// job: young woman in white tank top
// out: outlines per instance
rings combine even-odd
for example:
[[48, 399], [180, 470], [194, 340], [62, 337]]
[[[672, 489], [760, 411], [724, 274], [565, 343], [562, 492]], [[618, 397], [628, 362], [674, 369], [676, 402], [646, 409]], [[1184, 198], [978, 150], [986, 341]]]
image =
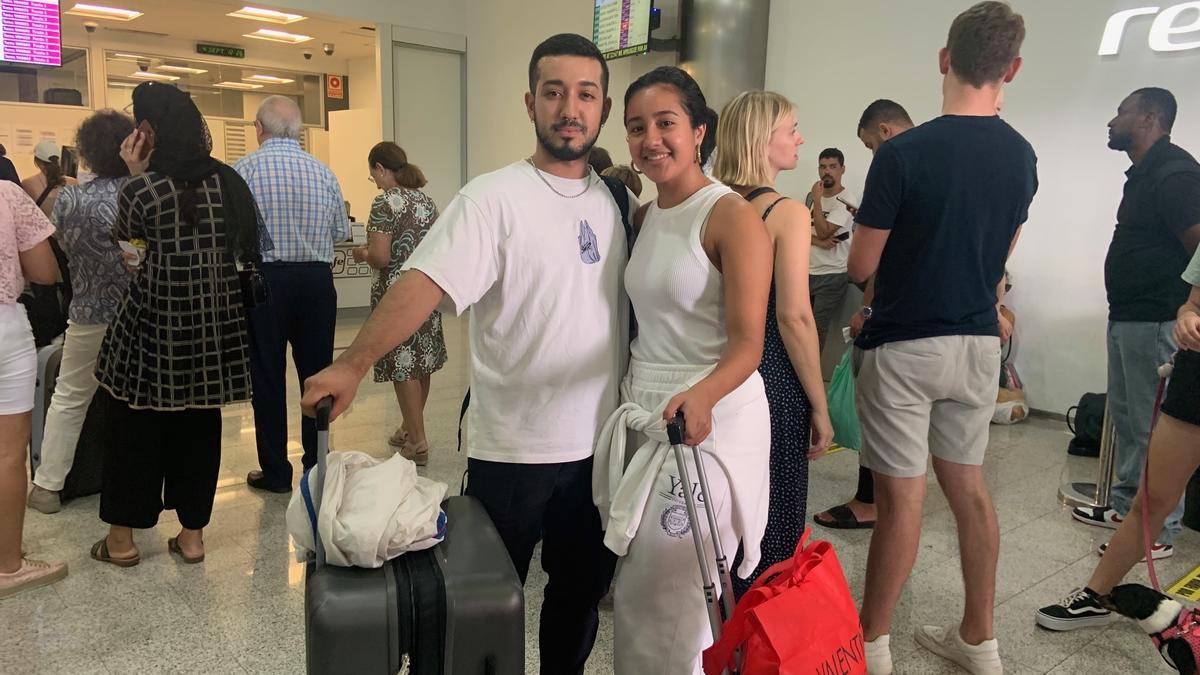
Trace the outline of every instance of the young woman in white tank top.
[[[655, 673], [670, 675], [700, 673], [700, 654], [712, 639], [682, 490], [695, 491], [701, 507], [714, 509], [725, 551], [736, 551], [740, 541], [746, 554], [739, 572], [744, 576], [754, 570], [767, 513], [770, 419], [762, 380], [756, 371], [762, 354], [766, 307], [771, 282], [772, 246], [761, 218], [738, 194], [703, 175], [701, 149], [705, 133], [715, 133], [715, 119], [694, 79], [678, 68], [663, 66], [635, 81], [625, 95], [625, 121], [632, 162], [657, 184], [658, 198], [638, 213], [640, 228], [624, 278], [638, 324], [629, 371], [622, 385], [622, 405], [602, 431], [595, 461], [594, 494], [607, 526], [606, 543], [623, 558], [615, 583], [614, 665], [617, 675]], [[712, 494], [701, 495], [698, 486], [682, 486], [663, 426], [678, 410], [686, 415], [685, 442], [701, 447]], [[636, 444], [626, 445], [627, 430], [635, 431]], [[705, 517], [701, 529], [710, 537]]]

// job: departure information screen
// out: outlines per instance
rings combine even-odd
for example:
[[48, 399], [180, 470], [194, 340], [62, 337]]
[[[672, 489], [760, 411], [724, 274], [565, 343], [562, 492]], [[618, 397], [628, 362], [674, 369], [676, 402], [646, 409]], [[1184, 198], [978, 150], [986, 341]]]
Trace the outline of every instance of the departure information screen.
[[57, 67], [62, 65], [61, 26], [59, 0], [0, 0], [0, 61]]
[[652, 0], [595, 0], [593, 32], [593, 41], [608, 60], [648, 52], [650, 20]]

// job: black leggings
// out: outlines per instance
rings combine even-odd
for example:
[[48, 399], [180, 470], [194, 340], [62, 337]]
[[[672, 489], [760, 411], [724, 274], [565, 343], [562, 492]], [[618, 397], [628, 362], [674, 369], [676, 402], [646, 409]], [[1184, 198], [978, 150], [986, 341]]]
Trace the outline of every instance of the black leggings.
[[855, 498], [859, 502], [867, 504], [874, 504], [875, 500], [873, 474], [869, 469], [860, 466], [859, 476], [857, 490]]
[[107, 410], [112, 411], [105, 448], [100, 515], [102, 520], [111, 525], [134, 528], [150, 528], [155, 526], [162, 510], [175, 510], [183, 528], [200, 530], [210, 522], [221, 458], [221, 412], [215, 408], [162, 411], [130, 408], [126, 402], [114, 398], [101, 386], [95, 396], [109, 398]]

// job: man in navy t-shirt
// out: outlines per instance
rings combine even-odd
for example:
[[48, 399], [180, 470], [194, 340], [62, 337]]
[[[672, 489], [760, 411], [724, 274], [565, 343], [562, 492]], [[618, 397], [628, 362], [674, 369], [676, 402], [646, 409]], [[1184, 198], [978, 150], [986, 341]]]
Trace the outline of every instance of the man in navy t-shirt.
[[862, 427], [861, 463], [875, 474], [878, 518], [869, 555], [862, 617], [870, 673], [891, 673], [889, 642], [891, 615], [917, 556], [929, 454], [959, 526], [966, 599], [961, 625], [917, 627], [918, 643], [974, 673], [1003, 672], [992, 628], [999, 540], [996, 514], [981, 471], [997, 389], [1001, 362], [998, 314], [1004, 268], [1037, 188], [1036, 156], [1026, 140], [995, 114], [1003, 85], [1014, 78], [1021, 64], [1019, 50], [1025, 34], [1023, 19], [1003, 2], [981, 2], [955, 18], [939, 58], [944, 92], [943, 115], [881, 146], [870, 168], [849, 262], [849, 274], [856, 283], [876, 274], [872, 316], [856, 341], [857, 405]]

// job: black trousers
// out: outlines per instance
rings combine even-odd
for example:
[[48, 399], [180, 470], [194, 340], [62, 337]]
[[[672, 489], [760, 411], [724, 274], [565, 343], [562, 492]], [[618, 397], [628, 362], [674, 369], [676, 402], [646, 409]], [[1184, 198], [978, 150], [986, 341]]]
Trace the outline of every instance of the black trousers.
[[535, 545], [542, 540], [542, 567], [548, 575], [540, 621], [539, 640], [542, 674], [563, 675], [582, 672], [593, 647], [599, 622], [597, 605], [609, 588], [615, 568], [616, 555], [604, 546], [599, 514], [592, 500], [591, 479], [593, 461], [589, 459], [574, 462], [551, 464], [514, 464], [468, 459], [469, 479], [466, 493], [480, 500], [494, 522], [523, 583], [526, 579]]
[[[270, 293], [270, 303], [247, 310], [254, 414], [258, 457], [265, 481], [272, 486], [291, 486], [293, 468], [287, 457], [288, 413], [286, 386], [286, 354], [289, 343], [301, 388], [305, 380], [332, 363], [337, 297], [329, 264], [316, 262], [299, 264], [269, 263], [263, 265], [262, 272]], [[314, 419], [301, 417], [304, 470], [316, 463], [316, 432]]]
[[111, 525], [143, 529], [155, 526], [162, 510], [175, 510], [184, 529], [200, 529], [208, 525], [211, 515], [221, 460], [221, 414], [218, 408], [191, 409], [180, 411], [161, 411], [130, 408], [125, 402], [114, 398], [102, 387], [97, 390], [96, 397], [108, 399], [104, 402], [111, 414], [104, 459], [100, 514], [102, 520]]

